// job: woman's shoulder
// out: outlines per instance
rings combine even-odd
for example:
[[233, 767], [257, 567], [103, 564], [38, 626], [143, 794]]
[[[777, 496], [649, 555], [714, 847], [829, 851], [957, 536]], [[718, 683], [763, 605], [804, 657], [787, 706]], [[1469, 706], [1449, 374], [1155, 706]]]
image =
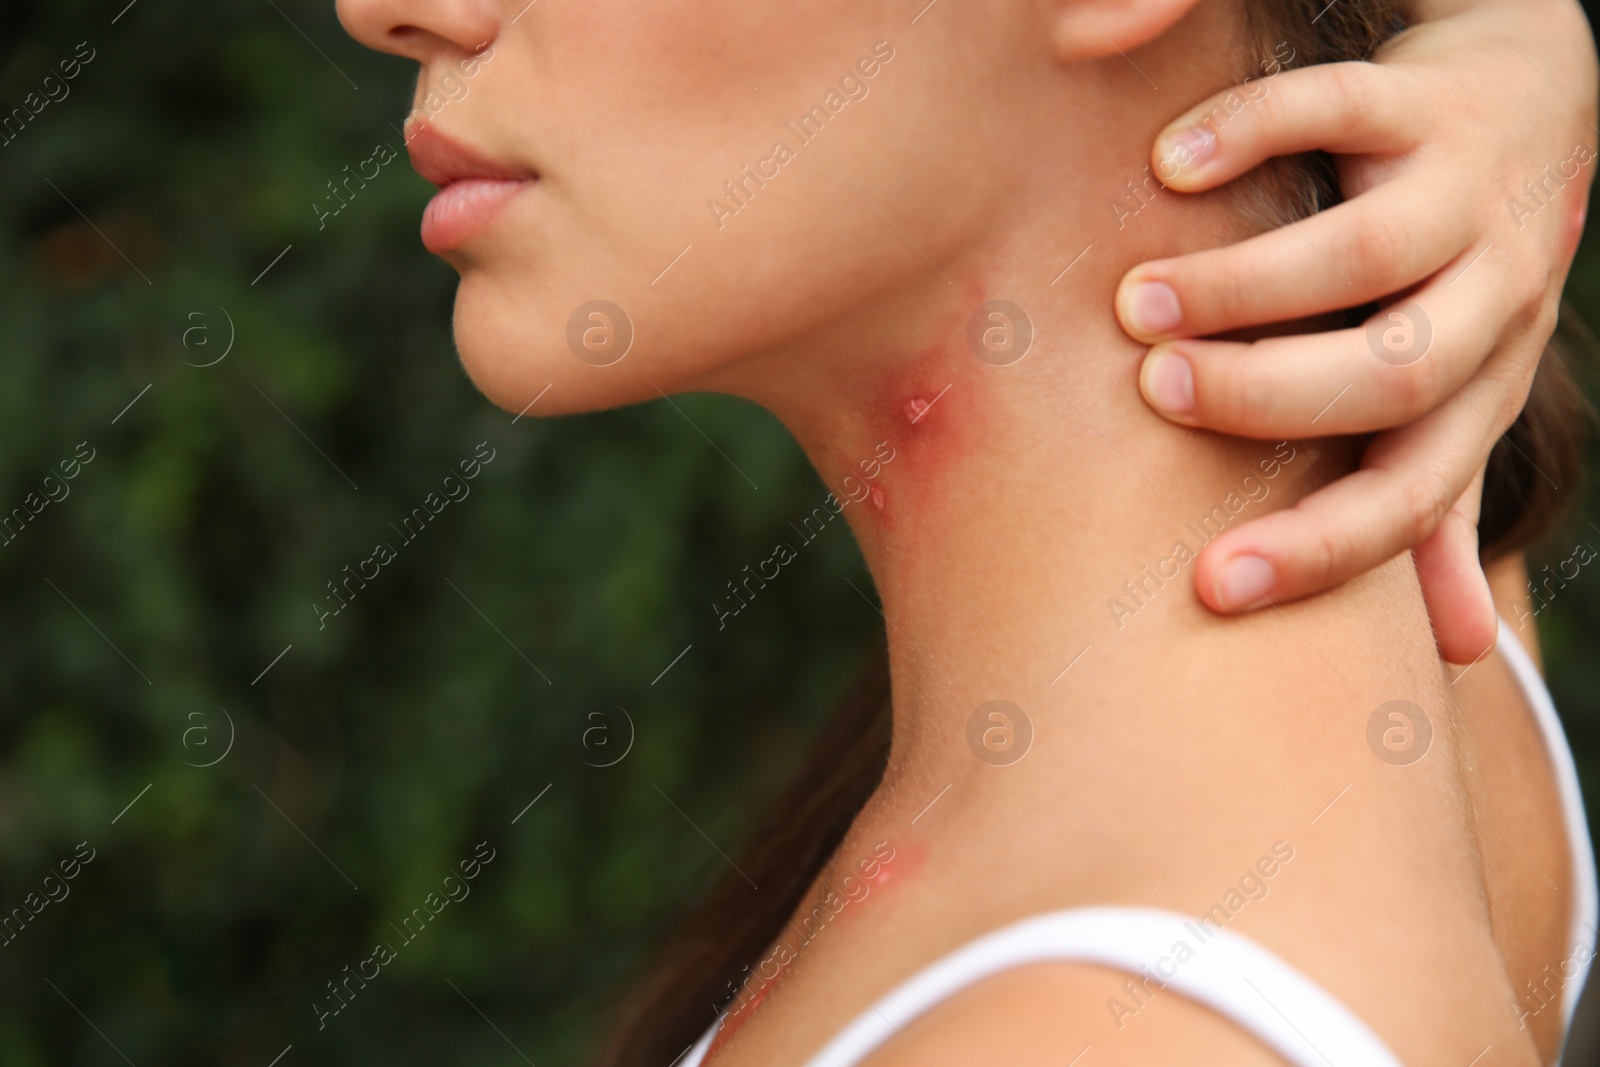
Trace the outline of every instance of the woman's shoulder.
[[1149, 987], [1141, 990], [1141, 978], [1102, 967], [1071, 962], [1032, 965], [995, 975], [964, 990], [912, 1022], [860, 1063], [867, 1067], [990, 1067], [997, 1062], [1013, 1067], [1142, 1067], [1155, 1063], [1225, 1063], [1238, 1067], [1282, 1067], [1283, 1061], [1239, 1027], [1196, 1002], [1178, 994]]

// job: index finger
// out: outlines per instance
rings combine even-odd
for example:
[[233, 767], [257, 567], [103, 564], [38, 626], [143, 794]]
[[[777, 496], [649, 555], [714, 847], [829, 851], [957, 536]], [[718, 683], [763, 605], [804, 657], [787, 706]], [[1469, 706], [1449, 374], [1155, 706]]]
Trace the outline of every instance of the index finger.
[[1242, 175], [1269, 158], [1316, 150], [1345, 154], [1394, 154], [1417, 146], [1429, 126], [1423, 94], [1407, 86], [1404, 74], [1366, 62], [1343, 62], [1286, 71], [1217, 94], [1179, 117], [1159, 134], [1151, 155], [1156, 174], [1166, 186], [1185, 193], [1214, 187]]

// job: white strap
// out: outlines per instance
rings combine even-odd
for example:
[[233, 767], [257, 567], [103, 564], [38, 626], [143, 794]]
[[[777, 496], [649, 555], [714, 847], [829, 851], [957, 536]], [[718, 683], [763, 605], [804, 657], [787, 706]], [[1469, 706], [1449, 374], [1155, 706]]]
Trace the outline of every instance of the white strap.
[[[1030, 964], [1056, 962], [1100, 964], [1134, 975], [1151, 975], [1150, 989], [1169, 989], [1206, 1006], [1253, 1035], [1295, 1067], [1402, 1067], [1400, 1061], [1360, 1019], [1314, 982], [1250, 939], [1172, 912], [1149, 908], [1096, 907], [1066, 910], [1027, 919], [973, 941], [914, 975], [866, 1010], [813, 1057], [805, 1067], [854, 1067], [927, 1011], [987, 977]], [[699, 1067], [719, 1026], [715, 1023], [681, 1061], [681, 1067]]]
[[1296, 1067], [1400, 1067], [1400, 1062], [1356, 1016], [1320, 987], [1257, 943], [1225, 930], [1214, 930], [1176, 913], [1146, 908], [1096, 907], [1056, 912], [1028, 919], [978, 939], [913, 976], [867, 1010], [806, 1063], [808, 1067], [853, 1067], [920, 1015], [960, 991], [994, 974], [1040, 962], [1077, 962], [1104, 965], [1135, 975], [1155, 975], [1151, 988], [1166, 987], [1204, 1005], [1248, 1031]]
[[1595, 948], [1596, 929], [1600, 919], [1600, 894], [1597, 890], [1595, 857], [1573, 755], [1546, 684], [1532, 660], [1505, 620], [1501, 618], [1496, 647], [1519, 683], [1541, 729], [1554, 772], [1572, 854], [1573, 896], [1570, 955], [1561, 963], [1564, 1031], [1569, 1024], [1588, 975]]
[[[924, 1013], [985, 978], [1031, 964], [1057, 962], [1098, 964], [1138, 976], [1151, 976], [1150, 987], [1168, 989], [1206, 1006], [1250, 1033], [1295, 1067], [1402, 1067], [1399, 1060], [1365, 1024], [1329, 993], [1264, 947], [1241, 935], [1165, 910], [1108, 906], [1059, 911], [1024, 920], [978, 939], [913, 975], [860, 1015], [806, 1063], [806, 1067], [854, 1067]], [[1572, 754], [1545, 682], [1503, 618], [1496, 645], [1519, 682], [1541, 728], [1556, 777], [1574, 860], [1573, 973], [1563, 990], [1563, 1017], [1568, 1024], [1590, 968], [1600, 911], [1594, 854]], [[719, 1027], [720, 1020], [683, 1056], [680, 1067], [700, 1067]]]
[[722, 1023], [722, 1017], [720, 1016], [701, 1037], [672, 1067], [700, 1067]]

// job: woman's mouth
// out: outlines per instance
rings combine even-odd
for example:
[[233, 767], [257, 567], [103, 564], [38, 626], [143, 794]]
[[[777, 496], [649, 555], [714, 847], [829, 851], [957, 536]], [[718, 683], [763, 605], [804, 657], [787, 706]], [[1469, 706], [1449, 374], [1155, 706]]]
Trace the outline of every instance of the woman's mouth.
[[445, 185], [429, 202], [424, 212], [421, 225], [421, 237], [426, 248], [433, 253], [454, 249], [493, 225], [493, 219], [504, 203], [530, 183], [531, 179], [508, 180], [498, 179], [462, 178]]
[[421, 225], [421, 237], [426, 248], [435, 254], [457, 248], [494, 225], [494, 219], [507, 201], [537, 180], [537, 174], [490, 161], [425, 124], [406, 139], [414, 170], [441, 189], [426, 206]]

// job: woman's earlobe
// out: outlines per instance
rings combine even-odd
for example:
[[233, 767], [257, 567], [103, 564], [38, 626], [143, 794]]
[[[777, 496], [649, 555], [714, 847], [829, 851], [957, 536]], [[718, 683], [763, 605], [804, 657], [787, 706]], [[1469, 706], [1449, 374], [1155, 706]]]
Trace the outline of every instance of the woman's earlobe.
[[1058, 57], [1066, 61], [1100, 58], [1124, 53], [1150, 43], [1176, 25], [1203, 0], [1037, 0]]

